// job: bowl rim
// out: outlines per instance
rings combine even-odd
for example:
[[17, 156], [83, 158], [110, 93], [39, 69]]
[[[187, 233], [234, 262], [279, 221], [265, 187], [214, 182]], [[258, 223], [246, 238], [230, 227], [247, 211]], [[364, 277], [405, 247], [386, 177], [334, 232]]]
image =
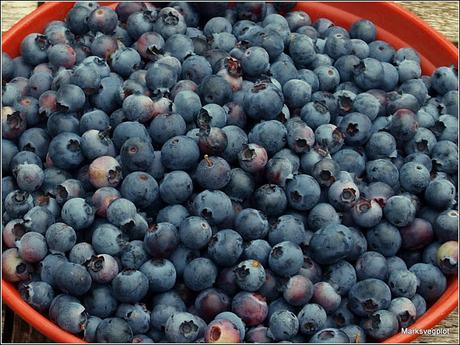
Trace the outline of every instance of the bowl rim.
[[[33, 327], [47, 337], [57, 342], [78, 343], [86, 343], [83, 339], [65, 331], [46, 317], [34, 309], [23, 300], [14, 285], [2, 279], [2, 298], [9, 307]], [[434, 327], [450, 313], [458, 304], [458, 276], [454, 276], [449, 279], [448, 287], [441, 297], [412, 325], [408, 329], [412, 330], [419, 329], [429, 329]], [[443, 36], [415, 15], [397, 3], [383, 2], [360, 3], [360, 7], [377, 6], [394, 14], [407, 19], [409, 24], [415, 25], [424, 35], [428, 35], [438, 45], [457, 63], [458, 59], [458, 49]], [[62, 12], [70, 9], [75, 2], [47, 2], [13, 25], [2, 37], [2, 50], [18, 37], [24, 37], [24, 27], [29, 27], [36, 21], [50, 20], [43, 16], [54, 11]], [[333, 10], [332, 4], [340, 8], [341, 12], [352, 6], [353, 2], [309, 2], [297, 4], [296, 9], [303, 10], [309, 9], [309, 14], [312, 6], [329, 6]], [[409, 342], [417, 338], [420, 334], [414, 333], [405, 335], [401, 332], [383, 341], [383, 343], [404, 343]], [[113, 6], [118, 2], [98, 2], [103, 5]], [[422, 60], [422, 69], [427, 62]]]

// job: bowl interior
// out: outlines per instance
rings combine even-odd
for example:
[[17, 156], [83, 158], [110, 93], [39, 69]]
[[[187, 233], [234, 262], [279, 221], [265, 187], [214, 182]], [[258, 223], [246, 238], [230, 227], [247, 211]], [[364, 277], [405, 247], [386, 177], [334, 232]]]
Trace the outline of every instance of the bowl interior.
[[[312, 20], [322, 17], [327, 17], [335, 23], [348, 29], [354, 21], [360, 18], [366, 18], [372, 20], [378, 27], [378, 39], [386, 40], [396, 48], [407, 47], [412, 47], [418, 51], [421, 57], [422, 69], [424, 74], [431, 74], [436, 67], [453, 64], [458, 68], [458, 49], [417, 17], [394, 3], [378, 2], [302, 2], [297, 5], [295, 9], [305, 11], [311, 16]], [[48, 23], [53, 20], [63, 20], [68, 10], [73, 6], [74, 2], [56, 2], [43, 5], [13, 26], [2, 38], [2, 50], [14, 57], [19, 55], [19, 47], [22, 40], [27, 34], [34, 32], [42, 32]], [[7, 304], [26, 321], [43, 334], [56, 342], [80, 343], [85, 341], [61, 329], [23, 301], [15, 287], [2, 279], [2, 296]], [[458, 282], [457, 277], [451, 277], [448, 288], [436, 303], [432, 305], [425, 315], [409, 328], [425, 329], [432, 328], [448, 315], [458, 305]], [[414, 334], [404, 334], [400, 333], [384, 341], [387, 343], [400, 343], [409, 342], [418, 336]], [[104, 5], [115, 7], [116, 2], [99, 2]]]

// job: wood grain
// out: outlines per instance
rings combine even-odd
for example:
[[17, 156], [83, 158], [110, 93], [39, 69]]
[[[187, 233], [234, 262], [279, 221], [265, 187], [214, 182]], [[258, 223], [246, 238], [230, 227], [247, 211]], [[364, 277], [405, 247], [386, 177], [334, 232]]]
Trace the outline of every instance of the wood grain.
[[444, 35], [450, 41], [458, 44], [459, 22], [459, 3], [455, 1], [439, 1], [435, 2], [415, 1], [400, 1], [399, 4], [416, 14], [431, 26]]
[[[409, 10], [413, 12], [455, 44], [458, 44], [458, 22], [459, 6], [457, 2], [449, 1], [424, 2], [420, 1], [401, 1], [400, 4]], [[2, 304], [2, 337], [3, 342], [17, 342], [21, 343], [34, 342], [51, 342], [49, 340], [24, 322], [6, 306]], [[3, 1], [1, 4], [1, 29], [3, 33], [19, 20], [31, 12], [37, 7], [37, 3], [33, 1]], [[418, 338], [415, 342], [420, 343], [458, 343], [459, 339], [458, 324], [458, 307], [438, 326], [449, 330], [449, 335], [436, 337], [430, 336], [423, 336]], [[4, 325], [9, 328], [8, 330], [4, 329]]]
[[11, 1], [1, 1], [1, 28], [2, 32], [4, 32], [22, 18], [34, 10], [37, 6], [37, 2], [33, 1], [17, 1], [19, 2]]

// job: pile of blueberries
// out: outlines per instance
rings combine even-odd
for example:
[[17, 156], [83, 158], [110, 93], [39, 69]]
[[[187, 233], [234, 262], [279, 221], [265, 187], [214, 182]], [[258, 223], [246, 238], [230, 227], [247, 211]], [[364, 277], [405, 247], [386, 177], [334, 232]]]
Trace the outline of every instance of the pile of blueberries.
[[458, 273], [458, 208], [456, 187], [458, 167], [458, 76], [454, 67], [438, 67], [431, 76], [422, 75], [419, 55], [411, 48], [396, 49], [376, 37], [376, 26], [366, 19], [358, 20], [347, 30], [322, 17], [313, 22], [307, 13], [293, 10], [294, 3], [163, 3], [122, 2], [114, 9], [91, 2], [76, 3], [63, 21], [51, 21], [42, 33], [27, 34], [20, 46], [21, 56], [13, 58], [2, 52], [2, 278], [16, 284], [23, 299], [65, 330], [92, 342], [353, 342], [380, 341], [413, 324], [446, 289], [448, 277]]

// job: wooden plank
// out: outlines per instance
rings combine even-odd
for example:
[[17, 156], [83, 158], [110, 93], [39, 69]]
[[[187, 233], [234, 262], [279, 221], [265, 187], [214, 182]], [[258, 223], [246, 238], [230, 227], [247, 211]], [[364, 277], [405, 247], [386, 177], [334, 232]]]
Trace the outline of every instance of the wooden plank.
[[458, 306], [452, 313], [435, 328], [443, 328], [449, 330], [449, 335], [443, 336], [434, 337], [429, 335], [419, 337], [415, 342], [420, 343], [444, 343], [459, 344], [459, 325]]
[[442, 34], [450, 41], [458, 44], [459, 22], [459, 3], [455, 1], [438, 1], [434, 2], [416, 1], [401, 1], [400, 4], [417, 15]]
[[37, 2], [33, 1], [2, 1], [1, 4], [1, 28], [2, 32], [4, 32], [22, 18], [34, 10], [37, 6]]
[[7, 343], [13, 342], [14, 343], [48, 343], [53, 342], [26, 323], [16, 314], [7, 306], [4, 303], [2, 306], [2, 342]]

